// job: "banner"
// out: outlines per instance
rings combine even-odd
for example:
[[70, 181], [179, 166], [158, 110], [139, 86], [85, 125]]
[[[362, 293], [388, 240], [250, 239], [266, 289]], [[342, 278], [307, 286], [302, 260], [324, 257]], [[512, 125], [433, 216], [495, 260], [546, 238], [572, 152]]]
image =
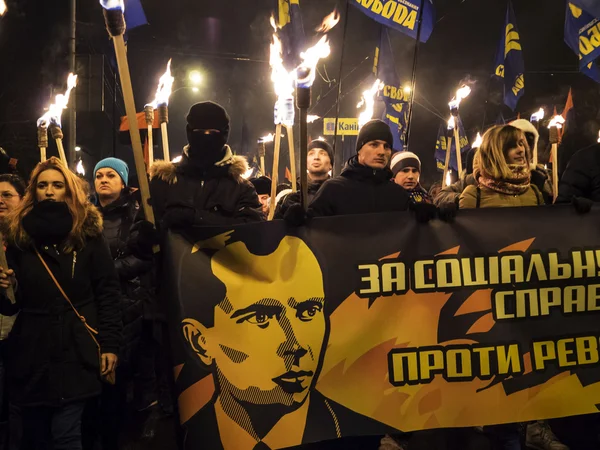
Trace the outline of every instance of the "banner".
[[574, 0], [571, 2], [597, 18], [600, 18], [600, 3], [596, 0]]
[[[338, 130], [337, 135], [340, 136], [357, 136], [359, 132], [358, 118], [339, 118], [338, 125]], [[335, 126], [336, 118], [324, 118], [324, 134], [330, 136], [335, 135]]]
[[500, 42], [496, 58], [495, 69], [494, 75], [499, 78], [504, 80], [504, 103], [514, 111], [519, 100], [525, 93], [524, 63], [520, 37], [516, 22], [516, 18], [510, 0], [508, 3], [505, 25]]
[[599, 326], [600, 310], [600, 210], [580, 216], [569, 206], [489, 209], [460, 211], [455, 223], [418, 224], [410, 212], [316, 219], [307, 227], [289, 229], [283, 220], [222, 229], [200, 228], [181, 234], [170, 234], [162, 247], [171, 337], [181, 420], [186, 431], [185, 449], [251, 450], [255, 448], [276, 449], [344, 436], [382, 434], [392, 429], [405, 431], [522, 422], [597, 412], [600, 406]]
[[379, 46], [376, 48], [374, 61], [375, 61], [373, 70], [376, 78], [381, 80], [384, 84], [383, 88], [379, 93], [378, 98], [384, 102], [385, 106], [385, 110], [383, 114], [382, 120], [390, 126], [394, 139], [393, 149], [396, 151], [403, 151], [405, 144], [405, 133], [407, 124], [409, 107], [410, 89], [407, 93], [401, 85], [399, 77], [396, 70], [394, 57], [387, 28], [382, 27]]
[[579, 56], [579, 65], [580, 71], [589, 77], [600, 83], [600, 69], [595, 61], [600, 55], [600, 20], [580, 8], [573, 3], [567, 2], [565, 25], [565, 43]]
[[417, 39], [418, 25], [418, 19], [422, 7], [422, 21], [420, 39], [421, 42], [427, 42], [433, 30], [435, 23], [435, 11], [432, 0], [351, 0], [351, 4], [368, 16], [383, 25], [399, 31], [409, 36], [414, 39]]
[[[438, 171], [444, 171], [447, 146], [447, 126], [444, 124], [440, 124], [440, 126], [436, 143], [435, 153], [436, 165]], [[463, 125], [462, 120], [459, 115], [457, 124], [459, 132], [461, 151], [461, 155], [470, 150], [471, 146]], [[455, 172], [458, 172], [458, 168], [456, 154], [456, 142], [454, 138], [454, 134], [452, 134], [452, 139], [450, 153], [449, 168]]]

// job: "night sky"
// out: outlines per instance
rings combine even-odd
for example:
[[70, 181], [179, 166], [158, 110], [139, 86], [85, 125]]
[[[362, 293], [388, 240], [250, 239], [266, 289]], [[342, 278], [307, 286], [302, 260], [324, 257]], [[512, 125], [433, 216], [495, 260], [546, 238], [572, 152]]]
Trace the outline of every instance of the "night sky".
[[[186, 87], [188, 70], [198, 69], [205, 78], [198, 94], [184, 88], [173, 94], [170, 105], [170, 131], [171, 153], [176, 156], [185, 142], [185, 114], [190, 105], [199, 100], [214, 100], [227, 108], [232, 118], [231, 146], [239, 153], [254, 152], [257, 138], [272, 131], [274, 97], [268, 62], [269, 45], [272, 33], [268, 20], [275, 0], [142, 0], [150, 25], [130, 31], [128, 47], [129, 58], [138, 110], [153, 97], [157, 82], [169, 58], [173, 58], [174, 89]], [[433, 152], [441, 116], [448, 117], [447, 103], [463, 79], [473, 82], [473, 94], [462, 104], [461, 113], [470, 139], [485, 125], [492, 125], [501, 111], [507, 120], [517, 115], [502, 105], [500, 85], [489, 81], [505, 18], [506, 0], [435, 0], [438, 22], [429, 41], [421, 46], [417, 74], [417, 94], [410, 148], [423, 160], [425, 182], [437, 181]], [[52, 2], [37, 0], [7, 0], [9, 13], [0, 20], [0, 50], [3, 62], [0, 90], [0, 146], [23, 162], [23, 170], [28, 171], [38, 158], [35, 123], [55, 88], [63, 90], [68, 70], [68, 1]], [[526, 92], [517, 109], [527, 117], [542, 104], [562, 111], [570, 85], [574, 88], [576, 107], [585, 110], [586, 118], [597, 118], [599, 95], [598, 85], [577, 72], [577, 59], [563, 41], [565, 0], [513, 0], [522, 43], [526, 68]], [[362, 91], [372, 84], [373, 53], [379, 38], [379, 25], [351, 6], [345, 45], [342, 117], [357, 117], [356, 105]], [[334, 118], [343, 29], [342, 22], [330, 33], [333, 55], [318, 67], [320, 73], [313, 89], [313, 114]], [[88, 150], [86, 165], [94, 165], [98, 158], [112, 153], [112, 126], [108, 117], [112, 112], [112, 90], [105, 93], [106, 113], [78, 114], [78, 132]], [[79, 55], [111, 54], [111, 45], [104, 27], [101, 6], [95, 1], [78, 1], [78, 30], [77, 51]], [[398, 32], [390, 31], [398, 72], [403, 82], [410, 82], [414, 41]], [[335, 6], [344, 11], [343, 3], [335, 0], [301, 0], [301, 7], [307, 36]], [[309, 129], [314, 138], [322, 134], [322, 122], [317, 122]], [[119, 103], [116, 113], [121, 114], [124, 108]], [[118, 156], [128, 151], [119, 146]]]

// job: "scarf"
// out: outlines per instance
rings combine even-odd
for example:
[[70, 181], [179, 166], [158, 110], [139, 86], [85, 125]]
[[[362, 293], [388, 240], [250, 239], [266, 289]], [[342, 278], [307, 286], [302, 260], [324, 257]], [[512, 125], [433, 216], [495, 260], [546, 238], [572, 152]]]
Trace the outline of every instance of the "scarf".
[[504, 179], [494, 179], [482, 172], [479, 180], [479, 184], [488, 188], [493, 191], [503, 194], [510, 195], [521, 195], [527, 192], [530, 188], [531, 174], [530, 168], [526, 165], [520, 165], [510, 164], [508, 166], [511, 172], [510, 178]]
[[65, 240], [71, 231], [73, 224], [73, 220], [68, 205], [64, 202], [58, 202], [46, 200], [35, 204], [29, 213], [23, 218], [22, 223], [23, 227], [27, 234], [31, 237], [35, 244], [42, 245], [54, 245], [59, 244]]

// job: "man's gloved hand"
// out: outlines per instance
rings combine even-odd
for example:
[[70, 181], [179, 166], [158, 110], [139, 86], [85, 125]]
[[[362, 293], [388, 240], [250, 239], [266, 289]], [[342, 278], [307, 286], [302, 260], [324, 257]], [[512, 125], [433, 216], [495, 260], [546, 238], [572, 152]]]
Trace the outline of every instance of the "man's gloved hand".
[[436, 206], [432, 204], [426, 203], [412, 203], [410, 208], [415, 214], [417, 222], [422, 223], [427, 223], [436, 217], [438, 210]]
[[458, 211], [458, 207], [456, 203], [452, 202], [444, 202], [439, 205], [438, 215], [441, 220], [448, 223], [453, 223], [456, 217]]
[[194, 207], [181, 205], [171, 205], [173, 206], [168, 206], [163, 216], [162, 223], [166, 229], [173, 228], [184, 228], [193, 226], [196, 212]]
[[306, 222], [307, 217], [305, 211], [303, 207], [300, 203], [295, 203], [290, 205], [286, 211], [284, 215], [284, 221], [289, 225], [294, 227], [298, 227], [303, 226]]
[[156, 229], [152, 223], [143, 219], [142, 221], [137, 222], [130, 228], [130, 236], [127, 244], [129, 249], [134, 253], [144, 257], [151, 256], [153, 253], [153, 247], [159, 243], [159, 235]]
[[584, 197], [578, 197], [574, 196], [572, 199], [572, 203], [574, 207], [578, 214], [586, 214], [590, 212], [594, 203], [594, 202]]

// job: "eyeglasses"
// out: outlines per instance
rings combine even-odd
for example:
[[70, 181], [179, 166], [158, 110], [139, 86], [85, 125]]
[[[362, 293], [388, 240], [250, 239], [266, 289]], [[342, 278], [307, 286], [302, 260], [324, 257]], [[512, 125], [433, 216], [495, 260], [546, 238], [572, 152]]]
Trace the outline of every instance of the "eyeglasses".
[[11, 200], [16, 197], [20, 197], [19, 195], [11, 193], [12, 192], [0, 192], [0, 198], [3, 200]]

